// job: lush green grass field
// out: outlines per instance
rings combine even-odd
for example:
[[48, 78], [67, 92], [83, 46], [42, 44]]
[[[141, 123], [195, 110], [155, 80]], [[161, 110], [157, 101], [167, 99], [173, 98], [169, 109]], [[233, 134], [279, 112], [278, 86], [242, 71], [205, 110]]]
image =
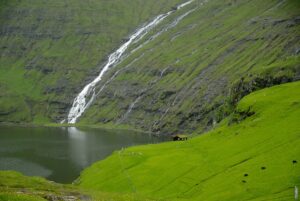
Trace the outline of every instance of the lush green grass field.
[[[84, 188], [109, 192], [132, 193], [136, 195], [141, 195], [164, 200], [203, 200], [207, 201], [214, 200], [218, 201], [265, 200], [294, 200], [294, 187], [300, 185], [300, 127], [299, 123], [300, 111], [300, 81], [270, 88], [255, 92], [242, 100], [236, 109], [235, 114], [225, 120], [216, 128], [208, 133], [184, 142], [174, 142], [157, 145], [150, 145], [134, 147], [116, 152], [104, 161], [100, 161], [84, 171], [81, 175], [79, 185]], [[293, 163], [294, 159], [299, 163]]]

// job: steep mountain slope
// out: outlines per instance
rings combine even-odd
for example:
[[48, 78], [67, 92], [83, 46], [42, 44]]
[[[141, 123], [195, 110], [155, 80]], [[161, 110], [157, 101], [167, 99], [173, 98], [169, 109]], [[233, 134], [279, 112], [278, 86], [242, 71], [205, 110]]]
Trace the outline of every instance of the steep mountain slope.
[[[92, 105], [79, 120], [79, 124], [86, 125], [117, 126], [135, 128], [160, 133], [166, 133], [202, 131], [212, 126], [228, 115], [237, 101], [242, 97], [254, 90], [264, 87], [299, 79], [300, 27], [300, 3], [296, 0], [228, 0], [224, 1], [210, 0], [199, 0], [170, 16], [141, 40], [130, 47], [121, 63], [108, 72], [98, 86], [99, 90], [105, 86]], [[83, 87], [95, 77], [106, 62], [107, 56], [123, 42], [127, 40], [126, 37], [138, 27], [158, 14], [168, 12], [173, 6], [186, 1], [177, 0], [151, 1], [137, 0], [87, 1], [54, 1], [38, 2], [34, 0], [12, 1], [2, 0], [0, 12], [1, 37], [0, 78], [0, 122], [57, 123], [66, 118], [73, 100]]]
[[62, 1], [58, 0], [47, 1], [27, 0], [0, 0], [0, 122], [32, 122], [36, 123], [59, 122], [67, 113], [76, 94], [80, 91], [84, 84], [93, 78], [98, 72], [107, 55], [123, 41], [129, 33], [133, 32], [137, 27], [160, 13], [170, 10], [173, 6], [183, 1], [181, 0], [105, 0], [91, 0], [87, 1], [75, 0]]
[[215, 124], [228, 115], [237, 101], [243, 96], [257, 89], [299, 79], [300, 65], [299, 55], [300, 51], [300, 2], [296, 0], [246, 0], [226, 1], [211, 0], [207, 1], [198, 1], [169, 17], [153, 31], [137, 44], [133, 45], [122, 63], [117, 66], [105, 75], [103, 80], [99, 85], [99, 92], [103, 85], [105, 89], [99, 94], [96, 101], [84, 114], [78, 124], [90, 124], [127, 126], [159, 133], [191, 132], [195, 130], [201, 131]]
[[172, 142], [156, 145], [149, 145], [129, 148], [125, 150], [118, 151], [105, 160], [97, 163], [83, 172], [79, 181], [79, 185], [87, 189], [99, 190], [108, 192], [131, 193], [164, 200], [176, 200], [235, 201], [249, 200], [253, 201], [272, 200], [294, 200], [294, 188], [300, 185], [299, 175], [300, 149], [300, 128], [299, 124], [300, 108], [300, 82], [295, 82], [258, 91], [242, 99], [233, 115], [222, 122], [219, 127], [206, 134], [184, 142]]

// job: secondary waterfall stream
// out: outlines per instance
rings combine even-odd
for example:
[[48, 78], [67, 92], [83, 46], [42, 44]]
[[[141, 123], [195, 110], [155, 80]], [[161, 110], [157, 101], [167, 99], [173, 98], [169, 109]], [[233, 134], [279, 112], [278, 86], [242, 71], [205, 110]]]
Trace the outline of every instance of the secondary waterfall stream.
[[123, 44], [115, 51], [109, 55], [108, 60], [104, 67], [102, 69], [99, 75], [91, 82], [87, 84], [74, 100], [67, 119], [68, 123], [72, 124], [76, 123], [77, 120], [91, 104], [95, 98], [96, 94], [95, 90], [96, 86], [102, 79], [105, 73], [112, 67], [119, 63], [122, 59], [123, 55], [129, 46], [133, 43], [137, 42], [141, 39], [151, 30], [168, 16], [177, 11], [192, 3], [195, 0], [191, 0], [179, 5], [174, 9], [164, 14], [161, 14], [154, 18], [152, 21], [138, 29], [131, 35], [127, 41]]

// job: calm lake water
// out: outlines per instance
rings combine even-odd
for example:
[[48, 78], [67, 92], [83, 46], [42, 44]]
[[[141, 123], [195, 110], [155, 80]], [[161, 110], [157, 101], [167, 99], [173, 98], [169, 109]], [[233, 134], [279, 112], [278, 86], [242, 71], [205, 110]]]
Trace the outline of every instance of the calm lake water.
[[147, 134], [130, 131], [113, 130], [91, 129], [65, 128], [55, 128], [39, 127], [35, 128], [21, 127], [0, 127], [0, 170], [13, 170], [21, 172], [26, 175], [31, 176], [41, 176], [53, 181], [64, 183], [70, 183], [76, 179], [82, 170], [96, 161], [104, 159], [114, 151], [126, 147], [136, 145], [151, 143], [157, 143], [165, 140]]

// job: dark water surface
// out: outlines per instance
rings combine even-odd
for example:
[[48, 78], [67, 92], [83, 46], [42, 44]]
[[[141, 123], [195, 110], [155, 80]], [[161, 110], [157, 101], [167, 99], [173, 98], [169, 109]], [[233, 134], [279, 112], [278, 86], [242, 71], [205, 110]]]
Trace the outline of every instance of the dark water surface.
[[70, 128], [58, 128], [38, 127], [34, 128], [22, 127], [0, 127], [0, 170], [13, 170], [21, 172], [26, 175], [31, 176], [41, 176], [56, 182], [65, 183], [70, 183], [76, 179], [82, 170], [96, 161], [103, 159], [109, 155], [114, 151], [129, 146], [143, 144], [160, 142], [165, 140], [160, 138], [154, 137], [144, 133], [139, 133], [131, 131], [92, 129], [80, 129], [72, 127]]

